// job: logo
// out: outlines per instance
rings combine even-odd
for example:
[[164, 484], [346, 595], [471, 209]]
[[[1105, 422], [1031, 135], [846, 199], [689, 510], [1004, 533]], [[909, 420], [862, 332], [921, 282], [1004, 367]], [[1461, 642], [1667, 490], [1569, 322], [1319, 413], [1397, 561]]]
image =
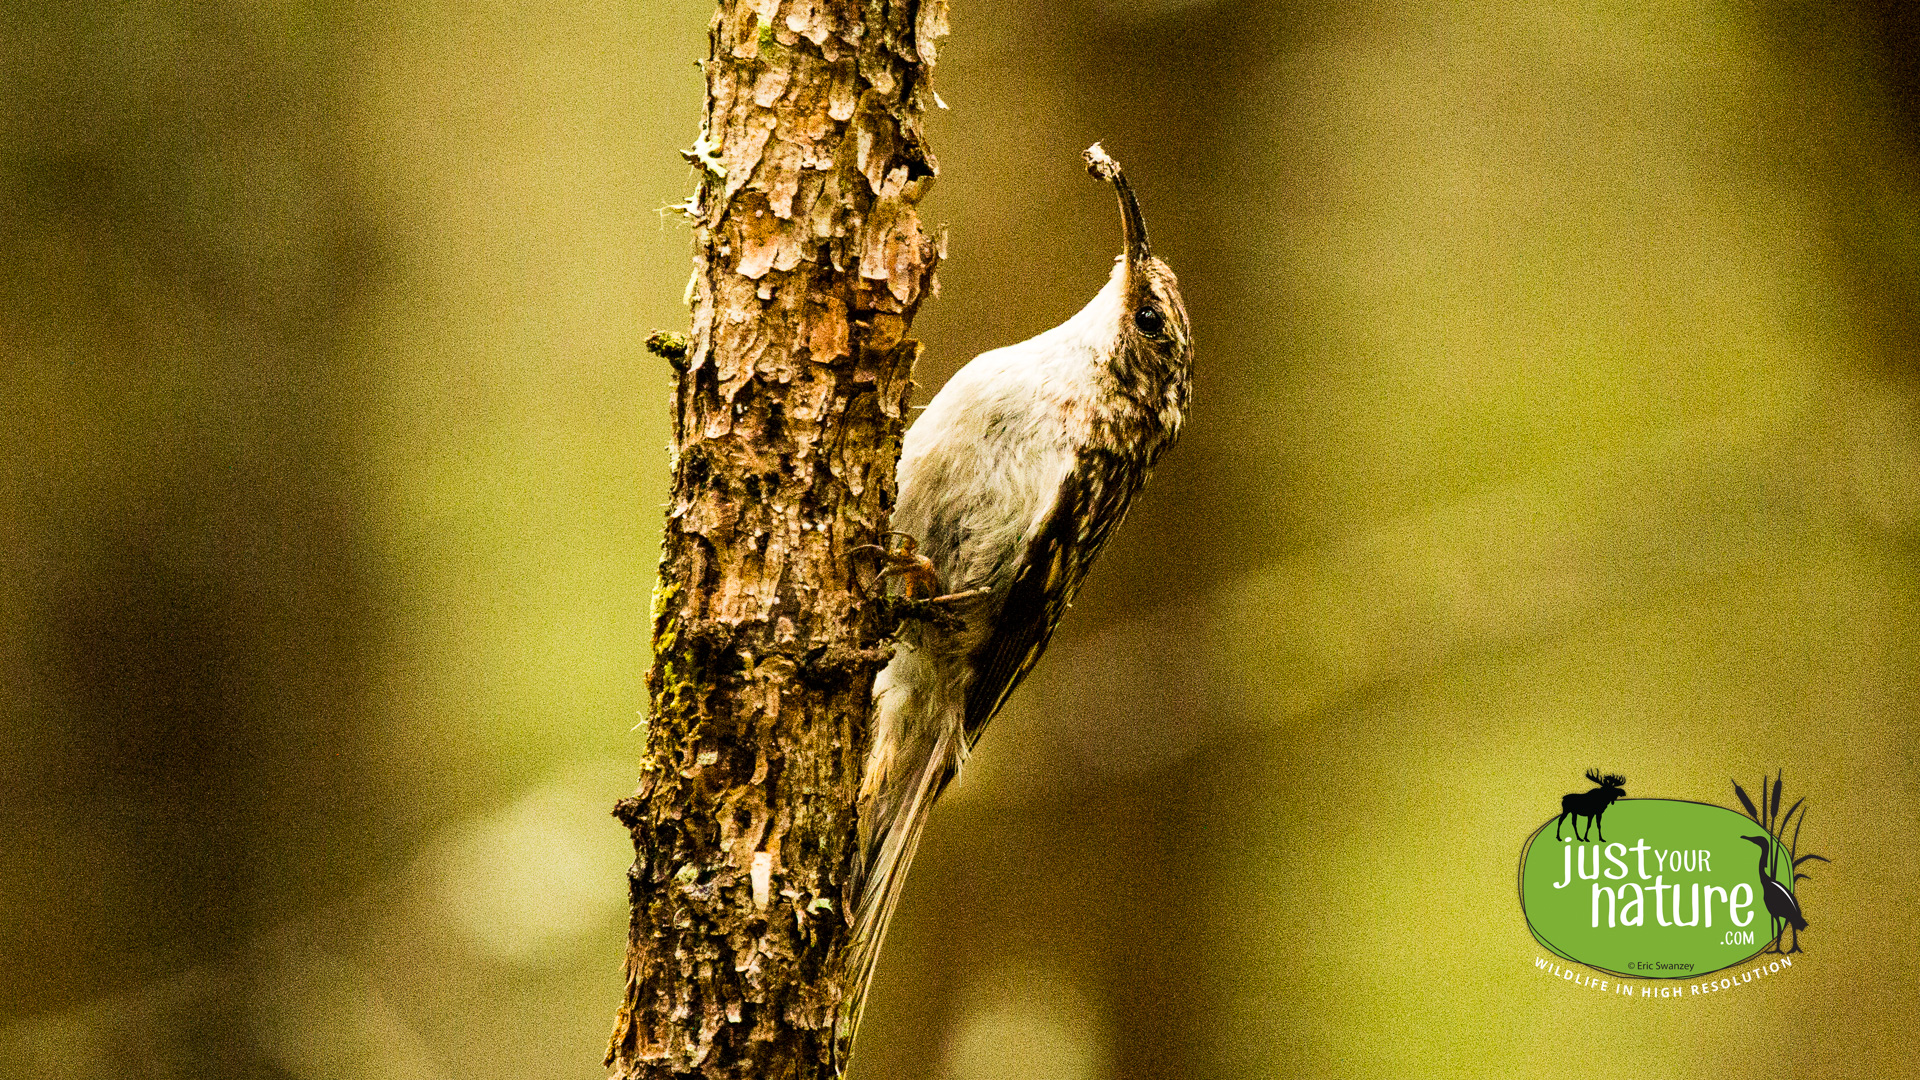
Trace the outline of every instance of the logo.
[[1803, 797], [1782, 812], [1784, 776], [1760, 782], [1758, 805], [1738, 782], [1732, 784], [1740, 810], [1701, 802], [1626, 797], [1626, 777], [1589, 770], [1585, 777], [1595, 786], [1563, 796], [1559, 812], [1533, 833], [1523, 849], [1519, 870], [1520, 903], [1535, 940], [1558, 957], [1608, 974], [1643, 979], [1690, 979], [1739, 966], [1770, 952], [1783, 960], [1802, 951], [1800, 935], [1810, 924], [1798, 886], [1811, 877], [1803, 865], [1828, 859], [1798, 850], [1807, 807]]

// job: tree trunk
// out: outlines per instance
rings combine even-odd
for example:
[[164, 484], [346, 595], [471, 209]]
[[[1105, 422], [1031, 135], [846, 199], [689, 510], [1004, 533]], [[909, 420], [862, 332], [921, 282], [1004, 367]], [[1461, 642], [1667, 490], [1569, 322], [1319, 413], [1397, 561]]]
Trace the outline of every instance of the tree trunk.
[[894, 477], [918, 344], [907, 337], [913, 313], [931, 287], [937, 254], [914, 209], [937, 169], [921, 133], [936, 39], [945, 33], [946, 0], [722, 0], [711, 24], [705, 113], [698, 143], [686, 154], [705, 174], [687, 215], [695, 221], [692, 336], [684, 351], [658, 346], [675, 364], [673, 482], [654, 608], [649, 727], [640, 789], [615, 810], [635, 838], [626, 991], [606, 1059], [616, 1077], [830, 1077], [832, 1029], [840, 997], [857, 789], [868, 737], [871, 681], [885, 657], [883, 615], [864, 601], [850, 548], [881, 542], [896, 491]]

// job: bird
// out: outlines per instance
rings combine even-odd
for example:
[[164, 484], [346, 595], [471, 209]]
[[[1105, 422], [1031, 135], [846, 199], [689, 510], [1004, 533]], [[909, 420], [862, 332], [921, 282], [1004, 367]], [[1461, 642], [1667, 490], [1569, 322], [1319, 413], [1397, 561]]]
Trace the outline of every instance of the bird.
[[1808, 925], [1792, 892], [1780, 884], [1768, 871], [1773, 842], [1770, 837], [1745, 836], [1741, 837], [1760, 846], [1758, 870], [1761, 879], [1760, 888], [1766, 908], [1772, 918], [1773, 948], [1778, 949], [1778, 939], [1783, 931], [1783, 922], [1793, 927], [1795, 934], [1795, 947], [1793, 951], [1798, 951], [1797, 933]]
[[1119, 201], [1125, 245], [1104, 285], [1086, 306], [1062, 324], [1023, 342], [982, 353], [959, 370], [931, 401], [904, 437], [891, 529], [913, 541], [904, 549], [931, 566], [950, 618], [907, 623], [874, 686], [872, 738], [857, 799], [858, 834], [845, 994], [835, 1024], [836, 1057], [846, 1060], [873, 976], [875, 963], [928, 813], [959, 772], [984, 728], [1034, 666], [1093, 563], [1181, 427], [1189, 400], [1192, 342], [1189, 320], [1174, 272], [1152, 253], [1141, 208], [1120, 166], [1096, 143], [1082, 155], [1090, 173], [1112, 185]]

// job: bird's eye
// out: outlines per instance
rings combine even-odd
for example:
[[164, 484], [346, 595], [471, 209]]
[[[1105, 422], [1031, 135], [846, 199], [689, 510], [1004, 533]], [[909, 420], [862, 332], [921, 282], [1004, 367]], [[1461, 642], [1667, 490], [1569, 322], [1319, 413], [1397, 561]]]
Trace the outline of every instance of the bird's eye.
[[1135, 312], [1134, 319], [1137, 328], [1143, 333], [1149, 336], [1158, 336], [1163, 329], [1163, 318], [1153, 307], [1142, 307]]

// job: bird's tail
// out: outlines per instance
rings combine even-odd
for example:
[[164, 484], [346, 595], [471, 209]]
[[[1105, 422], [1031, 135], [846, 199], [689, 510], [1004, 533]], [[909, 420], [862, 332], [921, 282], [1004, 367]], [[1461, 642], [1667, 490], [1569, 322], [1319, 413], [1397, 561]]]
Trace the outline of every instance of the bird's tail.
[[[835, 1018], [834, 1059], [837, 1072], [844, 1074], [884, 938], [899, 899], [928, 813], [947, 782], [956, 774], [963, 753], [958, 724], [937, 722], [938, 705], [917, 694], [894, 697], [883, 689], [876, 696], [876, 740], [883, 737], [893, 740], [889, 745], [877, 745], [869, 761], [867, 781], [875, 787], [861, 799], [861, 870], [857, 880], [845, 984], [849, 989]], [[916, 713], [907, 723], [901, 714], [906, 709]]]

